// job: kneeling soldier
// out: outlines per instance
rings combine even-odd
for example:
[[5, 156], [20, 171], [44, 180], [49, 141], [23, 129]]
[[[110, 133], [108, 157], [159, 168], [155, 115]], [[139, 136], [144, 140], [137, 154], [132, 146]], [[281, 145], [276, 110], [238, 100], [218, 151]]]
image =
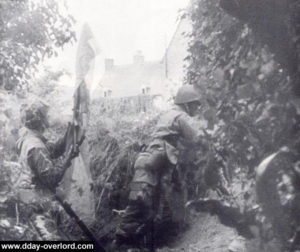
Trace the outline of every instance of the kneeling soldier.
[[53, 192], [61, 180], [66, 170], [71, 164], [72, 158], [68, 157], [65, 163], [60, 166], [54, 164], [53, 159], [63, 155], [66, 149], [66, 140], [70, 131], [68, 130], [63, 138], [59, 140], [54, 144], [49, 143], [43, 135], [45, 129], [49, 126], [47, 117], [48, 109], [48, 105], [40, 101], [36, 101], [26, 106], [21, 110], [22, 120], [24, 127], [19, 130], [19, 138], [17, 142], [17, 148], [21, 165], [20, 171], [15, 176], [15, 181], [14, 186], [18, 193], [19, 198], [26, 208], [32, 210], [32, 214], [28, 217], [33, 223], [43, 240], [57, 240], [62, 238], [58, 234], [56, 224], [52, 217], [50, 212], [59, 207], [55, 204]]
[[[194, 116], [200, 105], [199, 96], [192, 85], [184, 85], [178, 91], [175, 100], [175, 106], [164, 114], [160, 118], [152, 135], [152, 140], [148, 146], [138, 156], [134, 166], [134, 176], [130, 186], [129, 202], [122, 217], [116, 233], [116, 237], [115, 241], [116, 245], [127, 244], [139, 246], [138, 244], [143, 242], [146, 234], [153, 235], [153, 225], [154, 221], [158, 216], [158, 211], [162, 188], [163, 183], [162, 178], [167, 178], [176, 168], [180, 159], [184, 152], [194, 146], [198, 141], [198, 137], [195, 130], [190, 122], [192, 116]], [[181, 186], [179, 182], [177, 186]], [[150, 238], [150, 243], [153, 243]]]

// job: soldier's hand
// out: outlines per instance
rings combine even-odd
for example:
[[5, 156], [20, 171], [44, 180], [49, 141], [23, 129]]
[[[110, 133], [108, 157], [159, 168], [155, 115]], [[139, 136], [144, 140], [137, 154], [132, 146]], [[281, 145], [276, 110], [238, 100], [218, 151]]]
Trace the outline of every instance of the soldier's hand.
[[71, 165], [71, 161], [76, 157], [78, 156], [79, 152], [75, 152], [73, 146], [71, 145], [69, 149], [67, 154], [66, 155], [64, 166], [67, 168]]
[[72, 160], [77, 157], [79, 156], [79, 149], [75, 150], [72, 150], [70, 155], [70, 159]]
[[78, 144], [76, 144], [76, 149], [75, 147], [74, 149], [72, 144], [68, 153], [68, 156], [70, 160], [72, 160], [77, 157], [78, 157], [80, 152]]

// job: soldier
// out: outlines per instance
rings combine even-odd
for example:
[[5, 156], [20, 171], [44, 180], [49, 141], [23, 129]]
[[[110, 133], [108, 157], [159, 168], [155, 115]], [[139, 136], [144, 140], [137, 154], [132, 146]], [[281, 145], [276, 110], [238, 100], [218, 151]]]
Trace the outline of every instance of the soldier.
[[163, 179], [168, 180], [168, 174], [177, 174], [177, 178], [175, 184], [178, 188], [181, 186], [179, 181], [180, 171], [176, 168], [185, 152], [197, 143], [198, 137], [190, 122], [191, 117], [195, 115], [200, 105], [199, 96], [192, 85], [184, 85], [178, 91], [175, 100], [175, 106], [170, 110], [161, 116], [156, 126], [156, 130], [152, 135], [152, 139], [144, 151], [139, 154], [135, 162], [134, 169], [134, 175], [130, 185], [129, 204], [122, 215], [120, 224], [117, 229], [115, 242], [117, 247], [122, 244], [138, 245], [139, 241], [142, 241], [146, 233], [153, 234], [153, 225], [154, 221], [158, 216], [158, 210], [162, 188], [162, 184], [170, 184]]
[[47, 117], [48, 109], [48, 105], [40, 101], [36, 101], [24, 107], [21, 109], [22, 122], [25, 126], [18, 131], [20, 136], [16, 143], [21, 165], [21, 169], [15, 176], [14, 186], [18, 194], [19, 199], [23, 204], [27, 210], [31, 208], [32, 212], [29, 217], [44, 240], [56, 240], [60, 239], [57, 229], [56, 224], [51, 216], [51, 210], [57, 207], [53, 198], [53, 192], [62, 178], [66, 170], [71, 164], [71, 159], [77, 155], [69, 156], [62, 166], [54, 164], [53, 159], [63, 155], [66, 149], [66, 140], [70, 131], [68, 130], [64, 136], [54, 144], [49, 143], [43, 135], [44, 131], [49, 125]]

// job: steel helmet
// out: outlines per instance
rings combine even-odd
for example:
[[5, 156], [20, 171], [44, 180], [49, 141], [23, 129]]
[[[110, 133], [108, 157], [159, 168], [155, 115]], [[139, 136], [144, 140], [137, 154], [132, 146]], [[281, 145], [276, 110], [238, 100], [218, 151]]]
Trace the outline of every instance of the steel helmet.
[[28, 128], [30, 129], [34, 129], [38, 130], [39, 129], [48, 127], [49, 125], [47, 118], [48, 111], [49, 109], [49, 105], [42, 101], [38, 100], [32, 103], [24, 105], [21, 109], [21, 120], [24, 125]]
[[199, 94], [198, 94], [193, 85], [184, 85], [178, 89], [175, 99], [175, 104], [179, 105], [181, 104], [190, 103], [188, 102], [198, 101], [200, 98]]

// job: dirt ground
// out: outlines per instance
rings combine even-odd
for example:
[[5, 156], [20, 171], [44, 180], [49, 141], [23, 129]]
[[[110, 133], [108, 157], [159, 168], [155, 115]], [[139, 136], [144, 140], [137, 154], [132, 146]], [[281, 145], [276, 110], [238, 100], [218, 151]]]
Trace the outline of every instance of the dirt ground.
[[163, 248], [158, 251], [163, 252], [174, 251], [209, 252], [215, 252], [228, 251], [226, 249], [232, 241], [237, 235], [233, 229], [226, 227], [219, 223], [218, 218], [214, 216], [210, 216], [209, 214], [202, 214], [192, 213], [189, 222], [191, 223], [189, 229], [178, 237], [178, 238], [174, 243], [169, 245], [169, 248]]
[[[185, 251], [190, 252], [281, 252], [276, 243], [265, 244], [262, 248], [259, 239], [248, 240], [241, 240], [237, 233], [234, 229], [227, 227], [221, 224], [216, 216], [211, 216], [210, 214], [202, 213], [190, 213], [190, 226], [188, 230], [180, 235], [174, 242], [170, 244], [166, 247], [158, 249], [159, 252], [181, 252]], [[234, 249], [233, 241], [235, 241], [234, 243], [240, 245]]]

